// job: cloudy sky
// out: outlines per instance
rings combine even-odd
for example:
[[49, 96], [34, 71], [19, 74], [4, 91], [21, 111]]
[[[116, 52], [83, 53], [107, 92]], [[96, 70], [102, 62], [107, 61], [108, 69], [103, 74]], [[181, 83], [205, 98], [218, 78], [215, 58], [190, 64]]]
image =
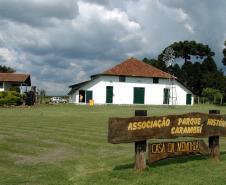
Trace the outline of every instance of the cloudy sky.
[[19, 72], [23, 72], [31, 74], [32, 81], [33, 85], [37, 85], [39, 89], [45, 89], [47, 93], [52, 95], [68, 93], [68, 86], [89, 79], [90, 75], [98, 73], [114, 65], [131, 56], [141, 59], [145, 57], [152, 58], [156, 57], [165, 47], [175, 41], [184, 40], [195, 40], [209, 45], [216, 54], [215, 59], [219, 67], [226, 71], [221, 64], [223, 43], [226, 38], [226, 0], [220, 0], [217, 1], [209, 0], [111, 0], [0, 0], [0, 65], [6, 65], [14, 68]]

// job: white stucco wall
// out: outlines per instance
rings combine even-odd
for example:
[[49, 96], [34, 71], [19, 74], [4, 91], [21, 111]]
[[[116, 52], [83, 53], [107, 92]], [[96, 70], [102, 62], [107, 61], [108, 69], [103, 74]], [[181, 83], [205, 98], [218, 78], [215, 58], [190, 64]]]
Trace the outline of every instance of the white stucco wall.
[[[70, 95], [71, 102], [75, 103], [79, 103], [79, 90], [88, 90], [93, 91], [93, 98], [95, 104], [106, 104], [106, 86], [113, 86], [113, 104], [133, 104], [134, 91], [134, 87], [141, 87], [145, 88], [145, 104], [156, 105], [162, 105], [163, 103], [164, 92], [164, 88], [170, 88], [171, 93], [172, 95], [172, 87], [169, 83], [169, 79], [159, 79], [159, 84], [153, 84], [153, 79], [151, 78], [126, 77], [126, 82], [119, 82], [119, 77], [115, 76], [99, 76]], [[186, 105], [186, 94], [190, 94], [192, 93], [182, 85], [175, 80], [174, 87], [175, 87], [173, 93], [177, 98], [174, 98], [175, 102], [173, 104], [182, 105]], [[170, 100], [170, 104], [172, 104], [172, 98]], [[192, 105], [193, 103], [193, 96], [192, 98]]]

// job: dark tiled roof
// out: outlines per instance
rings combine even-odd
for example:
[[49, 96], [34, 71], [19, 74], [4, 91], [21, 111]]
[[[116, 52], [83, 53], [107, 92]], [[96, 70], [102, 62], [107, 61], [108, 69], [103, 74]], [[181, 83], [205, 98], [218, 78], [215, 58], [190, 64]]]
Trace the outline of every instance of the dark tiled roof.
[[27, 85], [31, 85], [30, 79], [30, 75], [28, 74], [24, 74], [8, 73], [0, 73], [0, 81], [5, 82], [9, 82], [22, 83], [26, 83]]
[[[163, 71], [154, 67], [139, 60], [135, 58], [130, 58], [117, 65], [112, 68], [109, 69], [98, 75], [114, 75], [121, 76], [119, 75], [126, 76], [145, 77], [150, 77], [167, 78], [172, 77], [170, 74]], [[174, 76], [173, 78], [175, 78]]]

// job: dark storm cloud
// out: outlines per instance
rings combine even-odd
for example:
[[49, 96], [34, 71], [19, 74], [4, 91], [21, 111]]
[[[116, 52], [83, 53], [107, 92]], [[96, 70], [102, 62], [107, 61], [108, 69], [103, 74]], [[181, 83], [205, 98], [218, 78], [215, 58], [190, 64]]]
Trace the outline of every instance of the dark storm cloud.
[[38, 26], [43, 25], [48, 26], [48, 24], [50, 24], [54, 23], [54, 19], [71, 19], [77, 15], [77, 3], [71, 0], [64, 1], [58, 0], [53, 1], [53, 0], [46, 1], [42, 0], [38, 1], [34, 0], [3, 0], [1, 1], [0, 2], [0, 17], [3, 19], [9, 19], [7, 20], [28, 24], [34, 26]]

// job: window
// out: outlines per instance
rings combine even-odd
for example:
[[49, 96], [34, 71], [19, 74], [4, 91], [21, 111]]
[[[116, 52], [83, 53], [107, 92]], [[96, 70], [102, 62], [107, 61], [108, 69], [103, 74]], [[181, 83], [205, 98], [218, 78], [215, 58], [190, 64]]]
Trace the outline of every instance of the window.
[[0, 82], [0, 87], [2, 90], [3, 86], [3, 82]]
[[125, 82], [126, 81], [126, 77], [124, 76], [119, 76], [119, 82]]
[[155, 84], [159, 83], [159, 78], [153, 78], [153, 83]]

